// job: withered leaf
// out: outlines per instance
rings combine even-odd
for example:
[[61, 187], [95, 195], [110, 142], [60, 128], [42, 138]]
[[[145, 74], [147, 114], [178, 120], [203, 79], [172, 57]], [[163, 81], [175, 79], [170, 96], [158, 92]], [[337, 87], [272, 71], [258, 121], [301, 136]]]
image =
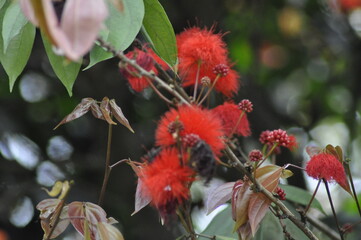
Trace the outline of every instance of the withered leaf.
[[316, 146], [306, 146], [306, 151], [310, 157], [314, 157], [313, 156], [318, 154], [322, 151], [321, 148], [320, 148]]
[[107, 223], [101, 222], [100, 222], [97, 224], [98, 232], [100, 240], [124, 240], [124, 238], [120, 231], [115, 227]]
[[217, 187], [212, 190], [207, 197], [206, 203], [207, 215], [209, 214], [219, 206], [225, 203], [231, 199], [232, 195], [232, 190], [235, 184], [235, 182], [228, 182]]
[[111, 101], [110, 99], [110, 104], [112, 113], [119, 123], [120, 123], [126, 127], [133, 133], [134, 133], [134, 131], [130, 125], [127, 119], [124, 115], [121, 109], [116, 103], [114, 99], [112, 99]]
[[91, 106], [91, 111], [94, 117], [98, 118], [99, 119], [105, 120], [105, 119], [101, 110], [99, 106], [96, 102], [92, 102], [94, 103]]
[[82, 116], [88, 112], [91, 106], [94, 102], [97, 102], [94, 99], [90, 98], [83, 98], [80, 103], [76, 106], [74, 110], [63, 119], [54, 129], [54, 130], [60, 126], [61, 125], [69, 122], [81, 117]]
[[111, 115], [111, 107], [109, 103], [109, 99], [108, 97], [104, 97], [100, 105], [100, 109], [105, 120], [110, 124], [117, 125], [117, 123], [115, 123], [112, 119], [110, 113]]
[[145, 190], [141, 180], [142, 179], [138, 178], [138, 182], [136, 190], [135, 201], [135, 209], [133, 213], [130, 215], [132, 216], [135, 214], [150, 203], [151, 201], [152, 200], [148, 194], [145, 194]]

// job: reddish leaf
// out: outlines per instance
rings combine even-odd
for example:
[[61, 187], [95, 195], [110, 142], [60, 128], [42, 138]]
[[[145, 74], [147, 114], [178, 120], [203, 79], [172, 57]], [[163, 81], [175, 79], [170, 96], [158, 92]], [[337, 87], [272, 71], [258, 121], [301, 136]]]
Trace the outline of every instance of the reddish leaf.
[[77, 105], [74, 110], [63, 119], [54, 129], [58, 128], [61, 125], [69, 122], [81, 117], [82, 116], [88, 112], [91, 106], [95, 101], [94, 99], [90, 98], [83, 98], [80, 104]]
[[100, 109], [105, 120], [110, 124], [117, 125], [117, 123], [115, 123], [112, 119], [110, 115], [111, 111], [111, 108], [109, 103], [109, 99], [108, 97], [104, 97], [100, 105]]
[[20, 6], [24, 14], [29, 21], [36, 26], [40, 25], [39, 24], [35, 15], [34, 9], [33, 9], [31, 1], [27, 0], [20, 0]]
[[[106, 213], [101, 207], [95, 204], [88, 202], [73, 202], [68, 205], [68, 214], [71, 222], [74, 227], [80, 234], [84, 236], [84, 233], [88, 230], [90, 231], [90, 235], [92, 240], [94, 240], [97, 234], [97, 227], [96, 227], [98, 222], [107, 222]], [[84, 228], [85, 225], [89, 226], [89, 230]], [[88, 224], [84, 224], [86, 220]]]
[[130, 215], [132, 216], [135, 214], [150, 203], [152, 199], [150, 197], [147, 193], [146, 195], [144, 189], [142, 182], [140, 178], [138, 178], [138, 182], [136, 190], [135, 201], [135, 209], [133, 213]]
[[259, 224], [267, 212], [271, 203], [271, 200], [270, 200], [265, 196], [261, 193], [256, 193], [251, 196], [248, 209], [249, 222], [252, 234], [254, 236], [259, 226]]
[[252, 234], [251, 229], [249, 222], [247, 222], [247, 223], [241, 226], [238, 230], [239, 234], [241, 235], [241, 239], [244, 240], [250, 240], [252, 238]]
[[219, 206], [225, 203], [231, 199], [232, 195], [232, 191], [235, 184], [235, 182], [228, 182], [217, 187], [212, 190], [207, 197], [206, 203], [207, 215], [209, 214]]
[[123, 236], [119, 230], [115, 227], [107, 223], [100, 222], [97, 224], [98, 232], [100, 240], [124, 240]]
[[321, 149], [319, 147], [315, 146], [307, 146], [306, 149], [306, 151], [310, 157], [311, 157], [315, 155], [320, 153], [321, 151]]
[[248, 219], [248, 207], [250, 198], [253, 193], [253, 192], [250, 188], [249, 182], [245, 182], [241, 185], [239, 184], [241, 184], [238, 180], [235, 185], [235, 187], [232, 194], [232, 216], [233, 218], [236, 222], [234, 227], [234, 231], [237, 231], [243, 224], [247, 223]]
[[134, 133], [134, 131], [131, 127], [127, 119], [124, 115], [121, 109], [116, 103], [114, 99], [110, 100], [111, 111], [114, 116], [117, 120], [117, 121], [126, 127], [133, 133]]
[[[103, 0], [67, 0], [64, 7], [60, 25], [62, 30], [66, 37], [68, 41], [69, 48], [69, 52], [65, 51], [66, 55], [72, 60], [76, 60], [88, 52], [91, 48], [102, 26], [103, 21], [105, 20], [108, 14], [107, 6]], [[61, 45], [58, 47], [62, 48]]]

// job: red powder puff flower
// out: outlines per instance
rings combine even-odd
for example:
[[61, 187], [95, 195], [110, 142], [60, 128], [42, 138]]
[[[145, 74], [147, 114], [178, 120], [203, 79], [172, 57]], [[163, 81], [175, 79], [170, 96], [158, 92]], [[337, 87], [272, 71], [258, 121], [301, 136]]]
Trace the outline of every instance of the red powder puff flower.
[[333, 155], [325, 153], [321, 153], [315, 155], [311, 157], [310, 161], [307, 163], [306, 167], [306, 171], [308, 175], [316, 179], [324, 179], [329, 182], [334, 180], [335, 181], [341, 185], [346, 185], [347, 181], [346, 179], [346, 175], [343, 167], [340, 161]]
[[[180, 75], [184, 81], [183, 86], [190, 86], [195, 85], [198, 69], [199, 68], [198, 82], [202, 77], [210, 77], [213, 82], [217, 74], [218, 73], [214, 73], [214, 68], [218, 65], [222, 64], [229, 68], [228, 52], [226, 48], [226, 44], [223, 42], [221, 34], [215, 34], [212, 29], [209, 30], [205, 29], [201, 29], [196, 27], [188, 29], [177, 35], [177, 45], [178, 49], [179, 65], [178, 67]], [[221, 74], [215, 86], [216, 91], [218, 91], [227, 96], [230, 96], [238, 91], [239, 87], [239, 75], [233, 70], [229, 70], [227, 74]]]
[[195, 172], [186, 166], [181, 166], [178, 154], [175, 148], [167, 148], [169, 149], [164, 149], [157, 155], [152, 163], [144, 167], [142, 171], [139, 171], [138, 176], [142, 181], [142, 190], [144, 194], [151, 198], [152, 203], [159, 211], [163, 218], [175, 212], [177, 206], [185, 200], [189, 198], [189, 189], [190, 185], [194, 179]]
[[154, 59], [154, 61], [160, 65], [163, 69], [163, 70], [167, 70], [169, 69], [169, 65], [154, 52], [151, 48], [147, 47], [146, 46], [146, 50], [150, 56]]
[[[134, 91], [139, 92], [143, 91], [145, 88], [149, 86], [149, 84], [145, 76], [140, 76], [138, 72], [134, 67], [126, 65], [125, 67], [120, 69], [121, 73], [126, 77], [130, 86]], [[138, 65], [145, 69], [147, 71], [152, 71], [157, 74], [157, 71], [154, 65], [154, 61], [152, 57], [147, 53], [136, 48], [132, 51], [127, 53], [126, 56], [130, 59], [134, 59]]]
[[353, 10], [357, 8], [361, 7], [361, 0], [339, 0], [339, 3], [342, 10], [346, 12], [349, 11]]
[[172, 145], [176, 143], [176, 138], [174, 137], [174, 133], [169, 132], [169, 126], [173, 125], [174, 122], [178, 122], [182, 123], [182, 127], [178, 134], [180, 138], [189, 134], [195, 134], [199, 136], [199, 138], [209, 145], [214, 154], [220, 155], [220, 151], [224, 148], [224, 144], [221, 138], [223, 134], [221, 121], [217, 118], [208, 110], [200, 108], [196, 106], [186, 106], [182, 105], [177, 109], [172, 109], [166, 113], [161, 119], [158, 125], [155, 136], [156, 140], [156, 144], [159, 146], [168, 146]]
[[[212, 112], [222, 121], [224, 131], [226, 136], [230, 135], [231, 134], [239, 119], [241, 114], [242, 114], [242, 110], [240, 110], [236, 104], [229, 102], [225, 102], [224, 104], [220, 105], [213, 109], [212, 108]], [[244, 113], [234, 132], [234, 134], [244, 136], [248, 136], [252, 133], [251, 132], [248, 119], [246, 113]]]

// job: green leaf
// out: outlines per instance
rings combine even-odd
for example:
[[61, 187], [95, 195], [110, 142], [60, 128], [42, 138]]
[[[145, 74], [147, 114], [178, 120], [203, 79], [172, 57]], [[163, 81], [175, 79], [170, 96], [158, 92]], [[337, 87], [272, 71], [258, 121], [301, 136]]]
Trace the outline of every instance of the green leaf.
[[202, 234], [211, 236], [215, 235], [219, 235], [224, 237], [228, 237], [234, 239], [238, 239], [237, 234], [232, 232], [234, 231], [233, 230], [235, 223], [232, 218], [231, 208], [230, 205], [229, 206], [215, 216], [207, 227], [202, 233]]
[[254, 240], [273, 239], [283, 239], [284, 237], [282, 228], [279, 223], [279, 220], [270, 212], [268, 212], [263, 219], [255, 235]]
[[149, 36], [150, 39], [156, 52], [164, 60], [173, 67], [177, 62], [177, 51], [176, 40], [173, 28], [163, 8], [158, 0], [144, 0], [145, 10], [145, 14], [143, 22], [144, 29], [141, 29], [146, 37]]
[[42, 32], [42, 37], [45, 49], [51, 65], [56, 75], [64, 85], [68, 92], [69, 96], [72, 96], [72, 88], [80, 69], [81, 65], [81, 63], [75, 62], [71, 62], [64, 57], [55, 54], [49, 41], [43, 33]]
[[[35, 34], [35, 28], [31, 23], [27, 23], [20, 29], [18, 34], [12, 38], [7, 47], [6, 51], [3, 50], [4, 42], [1, 34], [0, 39], [0, 61], [3, 67], [9, 78], [10, 91], [12, 91], [15, 82], [18, 76], [20, 75], [28, 61], [32, 48], [34, 42]], [[5, 5], [1, 8], [0, 17], [0, 22], [2, 22], [6, 14], [5, 10], [11, 9]], [[2, 26], [4, 25], [0, 24], [0, 29], [2, 33], [3, 31]]]
[[[129, 47], [134, 40], [140, 29], [142, 25], [145, 10], [144, 9], [144, 5], [142, 0], [123, 0], [123, 11], [118, 11], [116, 7], [112, 3], [108, 2], [109, 10], [109, 16], [105, 22], [106, 28], [100, 34], [103, 40], [109, 43], [116, 48], [116, 50], [122, 51]], [[93, 66], [97, 63], [104, 60], [111, 58], [113, 55], [107, 52], [102, 48], [96, 45], [90, 52], [90, 64], [83, 70], [86, 70]]]
[[12, 4], [7, 8], [3, 21], [2, 25], [3, 51], [5, 53], [8, 47], [10, 42], [18, 35], [19, 35], [21, 31], [27, 23], [28, 22], [27, 20], [23, 14], [20, 7], [19, 2], [12, 2]]
[[[308, 204], [312, 197], [312, 194], [307, 191], [297, 187], [289, 185], [280, 185], [281, 188], [285, 191], [286, 195], [286, 199], [292, 202], [304, 205], [305, 206]], [[312, 203], [310, 206], [319, 210], [323, 213], [326, 214], [319, 201], [315, 198]]]
[[6, 2], [6, 0], [0, 0], [0, 9], [2, 9]]

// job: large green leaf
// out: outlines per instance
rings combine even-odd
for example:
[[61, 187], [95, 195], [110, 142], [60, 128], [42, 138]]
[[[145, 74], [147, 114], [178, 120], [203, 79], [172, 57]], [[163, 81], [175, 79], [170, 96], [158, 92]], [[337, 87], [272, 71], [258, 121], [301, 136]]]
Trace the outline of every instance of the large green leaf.
[[[307, 206], [312, 197], [312, 194], [307, 191], [297, 187], [289, 185], [280, 185], [281, 188], [284, 189], [284, 190], [286, 194], [286, 199], [292, 202], [293, 202]], [[325, 214], [325, 212], [322, 207], [322, 206], [319, 201], [315, 198], [310, 206], [319, 210], [323, 213]]]
[[263, 219], [255, 235], [254, 240], [274, 239], [283, 239], [284, 237], [283, 231], [278, 219], [269, 211], [268, 212]]
[[18, 35], [22, 32], [21, 31], [27, 23], [28, 22], [21, 10], [20, 6], [18, 2], [13, 2], [7, 9], [3, 20], [2, 27], [3, 48], [3, 52], [5, 53], [8, 47], [10, 42]]
[[[142, 25], [144, 14], [144, 5], [142, 0], [123, 0], [123, 4], [124, 8], [123, 11], [119, 11], [113, 4], [109, 2], [109, 16], [105, 23], [106, 27], [102, 32], [101, 30], [100, 36], [107, 42], [108, 42], [118, 50], [122, 51], [129, 47], [129, 46], [134, 40], [140, 29]], [[90, 62], [88, 66], [83, 70], [85, 70], [93, 66], [97, 63], [104, 60], [111, 58], [112, 54], [107, 52], [99, 46], [95, 45], [90, 53]]]
[[[28, 61], [32, 48], [34, 42], [35, 34], [35, 28], [29, 22], [21, 27], [18, 33], [11, 40], [8, 44], [5, 52], [4, 47], [3, 49], [4, 44], [2, 34], [0, 36], [0, 61], [3, 67], [9, 78], [10, 91], [12, 91], [15, 82], [18, 76], [20, 75]], [[0, 11], [0, 22], [3, 22], [5, 16], [7, 11], [12, 8], [8, 7], [9, 0], [6, 4], [2, 2], [2, 7]], [[3, 24], [0, 24], [0, 31], [3, 32]]]
[[238, 239], [237, 234], [233, 232], [234, 227], [235, 223], [232, 218], [231, 208], [229, 204], [229, 206], [223, 210], [214, 217], [211, 222], [207, 227], [202, 233], [202, 234], [212, 236], [216, 235], [233, 239]]
[[177, 62], [177, 51], [176, 40], [173, 28], [163, 8], [158, 0], [144, 0], [145, 10], [145, 14], [144, 18], [143, 23], [144, 28], [142, 30], [146, 37], [150, 37], [150, 41], [154, 46], [155, 51], [159, 54], [159, 56], [169, 64], [173, 67]]
[[6, 1], [7, 0], [0, 0], [0, 9], [5, 5]]
[[53, 51], [51, 43], [49, 41], [43, 33], [42, 37], [45, 49], [51, 65], [56, 75], [60, 80], [63, 84], [67, 90], [69, 95], [72, 96], [72, 88], [80, 69], [81, 65], [81, 63], [77, 62], [71, 62], [64, 57], [62, 56], [56, 55]]

